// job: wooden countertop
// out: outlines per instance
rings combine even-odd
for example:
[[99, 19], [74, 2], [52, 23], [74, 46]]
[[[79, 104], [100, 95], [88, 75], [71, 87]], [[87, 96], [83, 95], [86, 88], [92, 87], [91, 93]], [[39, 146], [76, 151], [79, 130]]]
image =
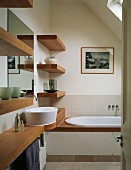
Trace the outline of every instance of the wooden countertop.
[[16, 159], [31, 143], [39, 136], [41, 135], [44, 130], [44, 126], [25, 126], [25, 131], [23, 132], [16, 132], [15, 133], [14, 128], [12, 128], [6, 131], [1, 134], [0, 135], [0, 170], [2, 170], [8, 165]]
[[6, 167], [8, 165], [14, 161], [31, 143], [45, 131], [48, 130], [52, 130], [50, 129], [56, 128], [56, 127], [61, 121], [64, 118], [65, 114], [65, 109], [59, 109], [57, 115], [57, 122], [53, 124], [44, 126], [25, 126], [25, 131], [23, 132], [16, 132], [15, 133], [14, 128], [12, 128], [6, 131], [1, 134], [0, 135], [0, 170], [4, 170]]

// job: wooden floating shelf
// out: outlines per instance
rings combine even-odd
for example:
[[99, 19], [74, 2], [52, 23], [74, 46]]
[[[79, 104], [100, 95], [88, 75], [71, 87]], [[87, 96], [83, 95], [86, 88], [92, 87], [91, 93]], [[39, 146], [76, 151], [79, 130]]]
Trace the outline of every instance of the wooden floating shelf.
[[37, 64], [37, 69], [44, 71], [46, 71], [50, 73], [65, 73], [65, 69], [60, 66], [56, 64]]
[[32, 72], [34, 71], [34, 64], [18, 64], [18, 69], [19, 69], [27, 71]]
[[0, 56], [32, 56], [33, 54], [33, 49], [29, 46], [11, 34], [5, 30], [1, 27], [0, 28]]
[[24, 43], [28, 45], [32, 48], [34, 49], [34, 35], [17, 35], [17, 38], [24, 42]]
[[60, 39], [57, 35], [37, 35], [37, 40], [41, 43], [51, 51], [65, 51], [66, 48]]
[[0, 8], [32, 8], [33, 6], [33, 0], [4, 0], [0, 1]]
[[28, 106], [33, 105], [33, 97], [27, 97], [29, 98], [23, 97], [19, 98], [12, 98], [8, 100], [0, 100], [0, 115], [5, 114], [9, 112], [10, 112], [23, 108]]
[[41, 92], [37, 93], [37, 98], [47, 97], [52, 98], [57, 98], [65, 96], [65, 92], [63, 91], [58, 91], [54, 93]]

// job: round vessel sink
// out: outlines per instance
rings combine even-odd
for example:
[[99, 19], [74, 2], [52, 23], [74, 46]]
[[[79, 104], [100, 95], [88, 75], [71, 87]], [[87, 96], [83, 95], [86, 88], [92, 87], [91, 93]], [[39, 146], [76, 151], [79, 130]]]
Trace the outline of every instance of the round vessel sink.
[[55, 107], [38, 107], [34, 108], [27, 109], [23, 112], [25, 112], [26, 124], [30, 126], [39, 126], [48, 125], [56, 122], [57, 113], [58, 109]]

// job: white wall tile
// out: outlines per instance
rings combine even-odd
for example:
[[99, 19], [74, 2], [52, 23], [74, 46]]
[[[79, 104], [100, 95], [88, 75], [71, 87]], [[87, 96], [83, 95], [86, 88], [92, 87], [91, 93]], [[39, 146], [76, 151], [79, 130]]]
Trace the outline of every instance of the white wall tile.
[[54, 106], [60, 108], [65, 108], [66, 110], [66, 115], [67, 117], [72, 116], [109, 116], [115, 116], [116, 112], [116, 108], [108, 110], [108, 105], [118, 105], [119, 107], [119, 111], [117, 111], [117, 115], [121, 115], [121, 96], [119, 95], [115, 96], [117, 95], [67, 95], [62, 98], [58, 99], [51, 99], [51, 106]]

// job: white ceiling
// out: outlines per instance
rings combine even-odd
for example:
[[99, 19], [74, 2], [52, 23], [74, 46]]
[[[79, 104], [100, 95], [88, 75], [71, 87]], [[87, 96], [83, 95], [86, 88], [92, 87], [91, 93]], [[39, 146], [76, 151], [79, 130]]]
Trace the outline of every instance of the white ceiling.
[[116, 36], [121, 40], [122, 38], [122, 23], [110, 10], [107, 6], [107, 4], [108, 0], [51, 0], [53, 1], [57, 1], [61, 2], [63, 1], [70, 2], [68, 1], [79, 2], [84, 2], [88, 7], [89, 8], [93, 11], [96, 15], [112, 32]]

